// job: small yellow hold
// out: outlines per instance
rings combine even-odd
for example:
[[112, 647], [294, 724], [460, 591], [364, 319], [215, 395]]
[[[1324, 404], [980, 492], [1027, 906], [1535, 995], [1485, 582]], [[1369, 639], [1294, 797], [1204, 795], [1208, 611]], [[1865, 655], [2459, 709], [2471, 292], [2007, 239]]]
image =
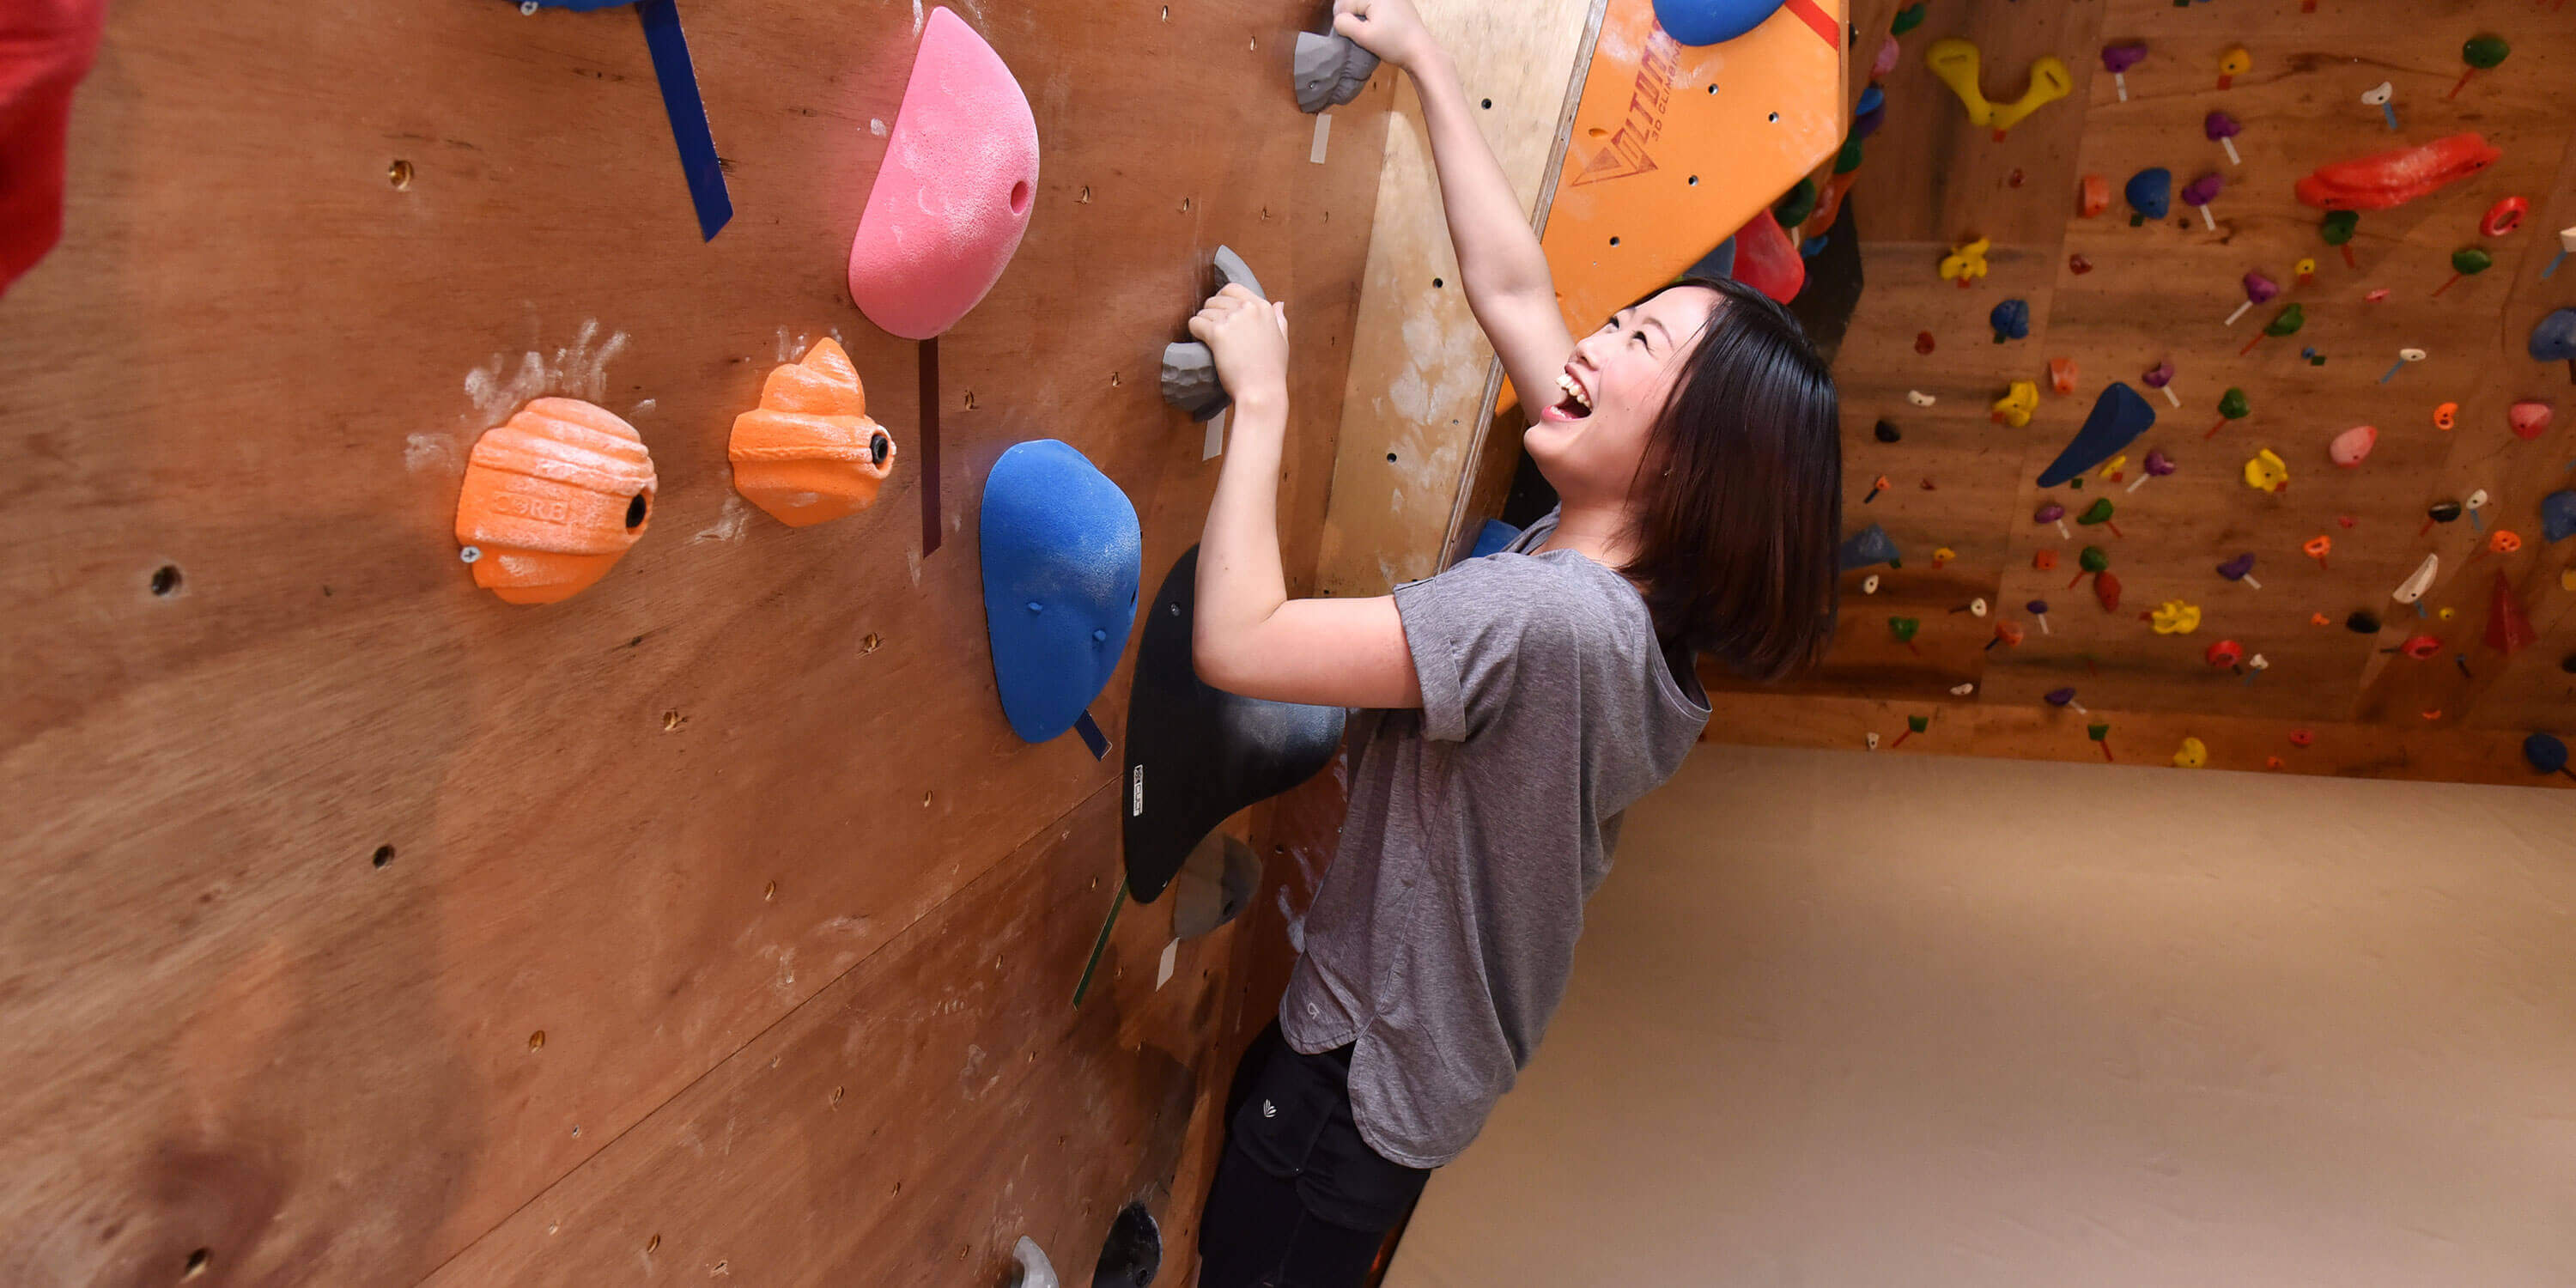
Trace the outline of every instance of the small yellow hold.
[[2563, 590], [2576, 591], [2576, 567], [2571, 567], [2562, 571], [2560, 575], [2560, 584]]
[[2097, 471], [2097, 476], [2106, 480], [2115, 478], [2125, 466], [2128, 459], [2125, 454], [2115, 456]]
[[1939, 263], [1939, 274], [1942, 279], [1965, 283], [1988, 275], [1986, 256], [1991, 247], [1991, 239], [1982, 237], [1954, 248]]
[[2443, 621], [2450, 621], [2455, 619], [2457, 615], [2456, 610], [2450, 607], [2444, 607], [2437, 610], [2436, 616]]
[[2151, 614], [2151, 624], [2157, 634], [2187, 634], [2196, 630], [2202, 619], [2202, 610], [2197, 606], [2178, 600], [2164, 602]]
[[1931, 556], [1934, 568], [1938, 568], [1957, 558], [1955, 551], [1947, 547], [1940, 547], [1935, 550]]
[[2245, 74], [2250, 71], [2253, 64], [2250, 54], [2243, 46], [2231, 47], [2224, 53], [2219, 63], [2219, 70], [2222, 76], [2231, 77]]
[[2036, 383], [2028, 381], [2014, 381], [2007, 394], [1993, 403], [1992, 408], [1996, 420], [2015, 428], [2026, 427], [2031, 421], [2040, 398]]
[[2312, 258], [2301, 258], [2294, 263], [2294, 274], [2303, 281], [2314, 275], [2318, 267], [2316, 260]]
[[2275, 493], [2285, 490], [2288, 482], [2288, 473], [2285, 462], [2276, 454], [2267, 448], [2259, 450], [2257, 455], [2246, 463], [2243, 475], [2248, 486], [2258, 490]]
[[2171, 761], [2177, 768], [2196, 769], [2206, 766], [2209, 751], [2203, 741], [2195, 737], [2185, 737]]

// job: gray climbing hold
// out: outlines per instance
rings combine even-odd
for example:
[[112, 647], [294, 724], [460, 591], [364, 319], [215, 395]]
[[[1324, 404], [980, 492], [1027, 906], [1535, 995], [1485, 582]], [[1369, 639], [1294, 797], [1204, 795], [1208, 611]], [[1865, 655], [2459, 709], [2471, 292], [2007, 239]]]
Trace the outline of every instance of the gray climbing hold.
[[1011, 1288], [1059, 1288], [1060, 1281], [1042, 1249], [1029, 1236], [1020, 1236], [1014, 1249], [1016, 1271]]
[[1311, 114], [1352, 101], [1379, 65], [1379, 59], [1343, 35], [1331, 34], [1299, 33], [1296, 43], [1292, 74], [1298, 105], [1302, 111]]
[[[1189, 341], [1167, 344], [1163, 352], [1160, 375], [1162, 393], [1167, 403], [1190, 413], [1193, 420], [1202, 422], [1215, 418], [1230, 402], [1217, 377], [1211, 351], [1204, 343]], [[1262, 300], [1268, 299], [1260, 283], [1246, 263], [1230, 247], [1220, 246], [1213, 260], [1220, 290], [1224, 285], [1240, 285]]]

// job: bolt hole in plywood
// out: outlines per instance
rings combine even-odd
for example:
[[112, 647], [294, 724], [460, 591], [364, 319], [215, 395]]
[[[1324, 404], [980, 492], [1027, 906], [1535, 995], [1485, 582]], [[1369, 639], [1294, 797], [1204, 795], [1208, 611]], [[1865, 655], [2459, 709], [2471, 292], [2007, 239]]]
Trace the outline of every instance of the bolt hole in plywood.
[[179, 588], [183, 579], [182, 571], [174, 565], [165, 564], [154, 571], [149, 582], [151, 593], [156, 596], [165, 597], [175, 593]]
[[390, 186], [396, 190], [407, 190], [413, 178], [413, 165], [407, 160], [398, 158], [391, 161], [388, 168], [387, 175]]
[[211, 1262], [210, 1249], [201, 1247], [189, 1253], [184, 1264], [181, 1277], [184, 1280], [197, 1278], [202, 1275], [209, 1269]]
[[374, 868], [381, 869], [389, 865], [396, 856], [396, 848], [389, 844], [377, 846], [371, 855], [371, 863]]

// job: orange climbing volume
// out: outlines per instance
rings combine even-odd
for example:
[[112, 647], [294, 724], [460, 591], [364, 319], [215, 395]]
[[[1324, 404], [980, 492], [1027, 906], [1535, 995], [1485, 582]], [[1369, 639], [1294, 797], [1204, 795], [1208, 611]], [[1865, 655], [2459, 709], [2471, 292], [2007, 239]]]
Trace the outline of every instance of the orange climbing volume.
[[897, 449], [889, 433], [867, 416], [863, 386], [843, 346], [828, 338], [817, 342], [801, 361], [775, 367], [764, 384], [759, 407], [735, 418], [728, 449], [736, 489], [748, 500], [783, 523], [799, 528], [840, 518], [872, 505], [892, 468]]
[[620, 417], [585, 401], [552, 397], [534, 399], [504, 423], [485, 432], [472, 448], [458, 503], [455, 533], [477, 584], [513, 604], [541, 604], [565, 599], [594, 583], [636, 542], [648, 525], [657, 481], [650, 455], [637, 432]]

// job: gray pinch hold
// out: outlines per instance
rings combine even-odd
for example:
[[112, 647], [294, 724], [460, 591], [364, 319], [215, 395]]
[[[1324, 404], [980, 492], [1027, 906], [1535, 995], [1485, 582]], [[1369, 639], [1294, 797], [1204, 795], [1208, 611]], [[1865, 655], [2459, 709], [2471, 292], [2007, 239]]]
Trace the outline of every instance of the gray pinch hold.
[[[1162, 394], [1166, 402], [1189, 413], [1196, 422], [1210, 421], [1230, 404], [1230, 398], [1220, 386], [1209, 347], [1198, 341], [1166, 344], [1160, 372]], [[1247, 264], [1230, 247], [1221, 245], [1214, 256], [1214, 269], [1220, 285], [1241, 285], [1259, 298], [1268, 300], [1264, 289]]]
[[1379, 65], [1379, 59], [1343, 35], [1300, 32], [1297, 39], [1292, 68], [1294, 90], [1301, 111], [1312, 114], [1353, 101]]

